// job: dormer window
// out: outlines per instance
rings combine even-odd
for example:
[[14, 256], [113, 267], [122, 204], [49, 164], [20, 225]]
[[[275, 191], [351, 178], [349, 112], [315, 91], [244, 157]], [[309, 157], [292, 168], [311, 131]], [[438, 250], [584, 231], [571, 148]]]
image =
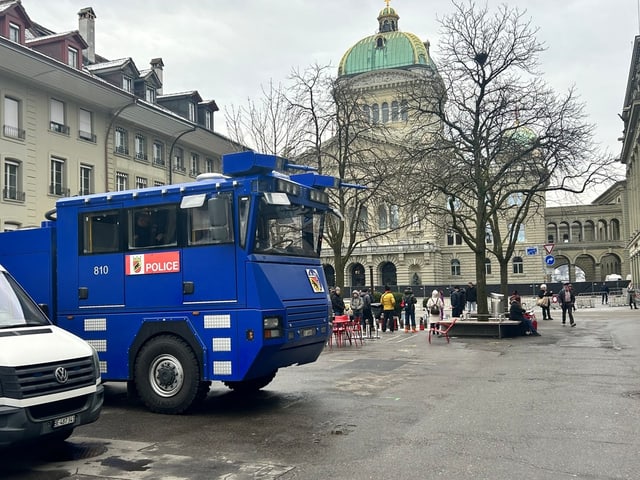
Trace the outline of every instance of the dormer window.
[[213, 113], [210, 111], [206, 111], [205, 114], [205, 128], [209, 130], [213, 130]]
[[385, 41], [383, 37], [378, 37], [376, 40], [376, 47], [379, 48], [383, 48], [385, 45]]
[[145, 99], [146, 101], [151, 103], [155, 103], [156, 93], [155, 89], [149, 86], [148, 85], [145, 89]]
[[125, 75], [124, 74], [123, 79], [122, 87], [125, 91], [130, 92], [132, 91], [132, 86], [133, 82], [131, 77]]
[[18, 25], [14, 23], [10, 23], [9, 28], [9, 39], [14, 42], [19, 43], [20, 43], [21, 30], [20, 25]]
[[74, 68], [78, 68], [78, 51], [76, 48], [72, 47], [68, 47], [68, 51], [67, 64], [72, 67]]
[[188, 119], [193, 122], [197, 121], [196, 120], [196, 110], [195, 105], [193, 102], [189, 102], [188, 105]]

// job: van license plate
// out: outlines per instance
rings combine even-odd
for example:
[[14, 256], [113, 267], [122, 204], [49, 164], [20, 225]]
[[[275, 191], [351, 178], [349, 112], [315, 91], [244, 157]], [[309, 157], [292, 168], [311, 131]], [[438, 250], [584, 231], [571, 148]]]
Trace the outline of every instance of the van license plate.
[[305, 337], [314, 336], [316, 332], [316, 329], [314, 328], [304, 328], [306, 329], [302, 329], [300, 333], [301, 337]]
[[74, 415], [69, 415], [71, 416], [62, 417], [54, 420], [53, 423], [53, 427], [54, 429], [60, 427], [70, 425], [74, 423], [75, 423], [76, 416]]

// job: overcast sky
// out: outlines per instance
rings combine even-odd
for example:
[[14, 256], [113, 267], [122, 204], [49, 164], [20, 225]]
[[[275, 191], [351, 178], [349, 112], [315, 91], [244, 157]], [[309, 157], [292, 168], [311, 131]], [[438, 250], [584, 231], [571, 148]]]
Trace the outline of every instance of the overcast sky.
[[[198, 90], [203, 99], [216, 101], [221, 110], [216, 117], [216, 129], [224, 133], [224, 108], [245, 103], [248, 97], [259, 100], [261, 85], [283, 82], [294, 67], [302, 69], [314, 63], [337, 65], [345, 51], [360, 39], [377, 31], [377, 14], [385, 5], [384, 0], [110, 0], [22, 0], [23, 5], [32, 20], [58, 32], [78, 29], [77, 13], [81, 8], [91, 6], [96, 14], [96, 53], [110, 59], [131, 57], [139, 69], [147, 69], [152, 58], [161, 57], [164, 62], [164, 93]], [[638, 32], [638, 0], [511, 0], [508, 4], [526, 10], [533, 24], [540, 29], [538, 37], [548, 48], [540, 59], [545, 80], [560, 94], [573, 84], [584, 103], [591, 122], [597, 126], [597, 142], [618, 157], [621, 147], [622, 123], [618, 116], [622, 109], [634, 37]], [[452, 11], [451, 0], [390, 0], [399, 15], [399, 29], [430, 41], [432, 57], [438, 62], [438, 19]], [[489, 0], [488, 4], [492, 9], [504, 2]]]

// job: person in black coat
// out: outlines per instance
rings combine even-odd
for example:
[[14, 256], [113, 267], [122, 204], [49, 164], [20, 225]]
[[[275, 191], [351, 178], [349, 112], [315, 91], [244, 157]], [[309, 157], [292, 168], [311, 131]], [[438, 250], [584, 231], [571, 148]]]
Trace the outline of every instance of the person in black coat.
[[476, 287], [473, 282], [469, 282], [466, 291], [466, 306], [469, 313], [475, 312], [477, 309], [477, 291]]
[[529, 334], [535, 336], [541, 336], [534, 327], [532, 321], [525, 317], [526, 310], [522, 306], [520, 302], [516, 300], [511, 302], [509, 313], [509, 319], [512, 320], [521, 321], [524, 326], [525, 324], [525, 334]]
[[454, 290], [451, 294], [451, 298], [450, 299], [452, 307], [452, 317], [458, 318], [462, 315], [466, 302], [464, 293], [459, 286], [454, 286]]
[[342, 315], [344, 314], [345, 308], [344, 300], [341, 296], [341, 291], [340, 287], [336, 287], [334, 291], [331, 296], [331, 301], [333, 312], [335, 316]]

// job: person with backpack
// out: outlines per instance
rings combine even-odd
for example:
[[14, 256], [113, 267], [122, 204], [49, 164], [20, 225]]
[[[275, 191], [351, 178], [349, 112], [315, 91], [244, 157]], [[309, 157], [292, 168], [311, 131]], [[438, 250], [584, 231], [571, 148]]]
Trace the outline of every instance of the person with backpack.
[[426, 303], [426, 307], [429, 320], [428, 325], [425, 325], [425, 328], [433, 329], [437, 331], [439, 328], [439, 323], [442, 318], [442, 313], [444, 309], [444, 303], [438, 290], [433, 290], [431, 296]]
[[413, 334], [417, 332], [416, 328], [415, 307], [417, 300], [411, 288], [409, 286], [404, 292], [404, 296], [403, 298], [405, 315], [404, 328], [405, 333], [409, 333], [410, 329]]

